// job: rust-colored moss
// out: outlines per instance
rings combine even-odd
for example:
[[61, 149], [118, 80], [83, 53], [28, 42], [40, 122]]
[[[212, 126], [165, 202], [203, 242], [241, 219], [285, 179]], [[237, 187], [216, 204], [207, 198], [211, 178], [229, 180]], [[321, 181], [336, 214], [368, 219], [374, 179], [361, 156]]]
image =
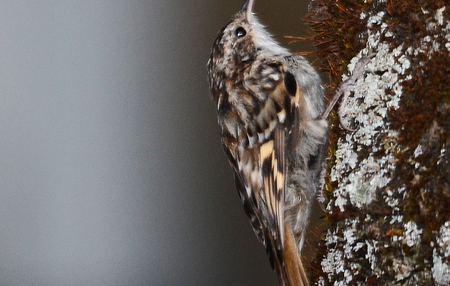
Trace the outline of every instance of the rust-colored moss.
[[337, 79], [343, 72], [342, 67], [363, 47], [364, 43], [359, 36], [366, 26], [364, 22], [359, 19], [360, 13], [367, 8], [368, 4], [361, 0], [344, 0], [340, 1], [326, 0], [313, 0], [311, 3], [311, 10], [307, 17], [308, 22], [312, 28], [315, 34], [312, 39], [317, 50], [316, 55], [326, 60], [320, 68], [331, 75], [333, 79]]
[[[393, 268], [394, 258], [404, 257], [413, 261], [432, 261], [432, 249], [430, 245], [436, 238], [436, 233], [445, 221], [450, 221], [450, 55], [444, 46], [445, 38], [432, 39], [440, 43], [439, 50], [429, 54], [419, 53], [415, 56], [407, 56], [411, 63], [411, 70], [407, 73], [413, 77], [407, 80], [403, 75], [402, 94], [398, 109], [393, 108], [388, 112], [389, 128], [398, 131], [399, 138], [394, 154], [398, 162], [393, 179], [389, 185], [390, 190], [406, 186], [406, 198], [399, 194], [396, 198], [400, 203], [398, 214], [403, 215], [405, 221], [413, 221], [425, 231], [422, 236], [423, 244], [417, 247], [411, 247], [398, 241], [399, 247], [379, 250], [381, 266], [387, 278], [395, 276]], [[433, 21], [433, 12], [449, 3], [444, 0], [390, 0], [386, 1], [313, 0], [308, 20], [315, 34], [312, 38], [317, 49], [316, 55], [324, 59], [321, 69], [329, 73], [331, 79], [340, 81], [340, 75], [346, 72], [346, 64], [365, 45], [364, 31], [368, 26], [366, 21], [359, 18], [362, 11], [373, 16], [381, 11], [386, 11], [383, 21], [388, 24], [387, 28], [395, 37], [381, 37], [381, 41], [390, 43], [393, 48], [401, 45], [415, 49], [424, 45], [423, 38], [430, 33], [427, 29], [427, 21]], [[333, 210], [333, 215], [328, 216], [332, 229], [339, 229], [340, 223], [349, 218], [361, 220], [360, 227], [368, 230], [365, 239], [376, 239], [382, 245], [391, 243], [392, 236], [403, 234], [403, 226], [400, 222], [393, 224], [378, 219], [389, 215], [383, 196], [384, 190], [380, 190], [376, 197], [376, 206], [371, 205], [369, 210], [350, 209], [340, 212], [338, 208]], [[338, 126], [336, 114], [332, 112], [330, 144], [328, 152], [331, 162], [335, 161], [336, 143], [342, 132]], [[366, 275], [366, 285], [388, 285], [391, 281], [375, 276], [369, 272], [360, 272]], [[337, 183], [328, 180], [326, 187], [327, 198], [330, 198]], [[414, 273], [426, 273], [427, 265], [415, 265]], [[328, 249], [322, 244], [317, 256], [319, 262]], [[364, 219], [362, 212], [369, 214], [373, 221], [380, 222], [375, 226]], [[423, 147], [423, 154], [416, 157], [414, 152], [419, 144]], [[379, 146], [379, 150], [374, 156], [384, 154], [383, 146]], [[334, 92], [334, 83], [328, 90], [328, 97]], [[444, 13], [444, 19], [449, 19], [449, 8]], [[421, 277], [421, 282], [430, 281], [430, 277]], [[363, 151], [363, 155], [373, 151], [368, 149]], [[438, 24], [435, 33], [440, 33]], [[381, 27], [368, 27], [372, 30]], [[387, 95], [394, 92], [386, 90]], [[323, 274], [317, 272], [317, 277]]]
[[[423, 55], [412, 59], [411, 66], [415, 68], [412, 79], [403, 83], [403, 93], [400, 104], [400, 109], [390, 112], [392, 127], [400, 132], [400, 140], [399, 144], [403, 146], [402, 151], [396, 155], [399, 160], [395, 178], [400, 178], [410, 191], [409, 198], [406, 202], [405, 211], [408, 220], [424, 223], [426, 231], [423, 238], [428, 242], [434, 240], [434, 233], [445, 221], [449, 220], [448, 210], [450, 205], [449, 186], [445, 182], [447, 174], [438, 163], [442, 149], [449, 150], [449, 146], [445, 144], [450, 133], [449, 115], [450, 109], [450, 88], [448, 79], [450, 72], [450, 56], [445, 50], [428, 55]], [[419, 144], [424, 150], [422, 155], [415, 157], [414, 152]], [[417, 163], [418, 169], [411, 165], [411, 159]], [[427, 62], [426, 66], [421, 66], [421, 62]]]

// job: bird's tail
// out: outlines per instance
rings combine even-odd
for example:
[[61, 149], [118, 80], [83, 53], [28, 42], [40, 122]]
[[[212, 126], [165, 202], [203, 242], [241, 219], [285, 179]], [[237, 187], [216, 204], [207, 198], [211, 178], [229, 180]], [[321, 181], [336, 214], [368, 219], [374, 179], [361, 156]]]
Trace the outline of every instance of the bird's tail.
[[280, 283], [280, 286], [309, 286], [308, 278], [304, 269], [303, 265], [298, 248], [297, 244], [294, 237], [291, 229], [288, 223], [285, 223], [285, 237], [283, 253], [283, 257], [282, 261], [276, 259], [276, 269]]

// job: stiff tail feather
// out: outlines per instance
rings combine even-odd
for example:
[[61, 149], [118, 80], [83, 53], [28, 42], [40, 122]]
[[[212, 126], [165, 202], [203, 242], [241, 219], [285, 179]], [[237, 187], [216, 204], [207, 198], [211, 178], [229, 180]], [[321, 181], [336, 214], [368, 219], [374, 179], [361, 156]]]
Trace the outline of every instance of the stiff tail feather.
[[276, 266], [276, 270], [279, 278], [280, 286], [309, 286], [309, 282], [305, 271], [303, 265], [292, 231], [289, 224], [285, 223], [285, 231], [283, 257], [281, 261], [277, 259], [275, 262]]

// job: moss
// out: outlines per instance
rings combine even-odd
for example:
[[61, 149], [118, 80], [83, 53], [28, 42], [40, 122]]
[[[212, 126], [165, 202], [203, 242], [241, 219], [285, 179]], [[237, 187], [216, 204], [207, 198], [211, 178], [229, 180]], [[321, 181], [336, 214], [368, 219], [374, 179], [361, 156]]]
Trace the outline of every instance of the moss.
[[[382, 21], [388, 25], [383, 33], [390, 32], [394, 37], [381, 36], [381, 41], [389, 44], [394, 48], [401, 45], [413, 49], [407, 56], [411, 64], [407, 74], [413, 77], [407, 79], [405, 75], [398, 75], [402, 82], [402, 94], [398, 108], [391, 108], [388, 112], [389, 128], [398, 132], [398, 142], [393, 153], [398, 163], [388, 187], [392, 190], [406, 187], [406, 195], [396, 194], [394, 198], [400, 202], [397, 213], [407, 221], [413, 221], [423, 229], [421, 245], [412, 247], [400, 242], [392, 243], [392, 236], [403, 236], [403, 222], [390, 223], [392, 213], [390, 207], [384, 202], [385, 190], [379, 190], [374, 204], [370, 205], [370, 209], [356, 209], [349, 207], [343, 212], [333, 208], [332, 214], [327, 217], [330, 221], [332, 229], [339, 230], [345, 227], [345, 221], [358, 218], [361, 222], [360, 229], [371, 229], [363, 238], [368, 240], [373, 239], [379, 241], [380, 245], [391, 245], [391, 248], [381, 248], [379, 252], [380, 258], [379, 273], [384, 273], [382, 278], [374, 276], [375, 270], [362, 273], [367, 276], [366, 285], [383, 285], [384, 277], [395, 277], [394, 265], [400, 263], [410, 264], [414, 273], [429, 271], [433, 252], [430, 242], [435, 242], [436, 233], [445, 222], [450, 220], [450, 145], [450, 55], [444, 45], [447, 41], [442, 37], [433, 38], [429, 43], [422, 41], [430, 32], [427, 28], [428, 23], [435, 21], [433, 12], [447, 4], [445, 0], [405, 0], [387, 1], [313, 0], [308, 20], [316, 34], [313, 38], [317, 50], [316, 54], [325, 60], [321, 68], [330, 74], [330, 78], [340, 81], [340, 76], [346, 72], [347, 63], [365, 45], [368, 23], [360, 18], [361, 13], [375, 15], [381, 11], [387, 11]], [[330, 170], [336, 157], [336, 143], [342, 132], [338, 125], [337, 114], [332, 113], [330, 121], [332, 125], [328, 153], [331, 161]], [[379, 151], [375, 152], [369, 147], [358, 152], [361, 158], [371, 154], [379, 159], [385, 152], [384, 146], [377, 146]], [[337, 187], [337, 182], [331, 182], [329, 177], [326, 186], [326, 197], [330, 199], [332, 190]], [[332, 246], [323, 244], [318, 254], [319, 262]], [[432, 280], [431, 276], [425, 273], [419, 275], [422, 282]], [[439, 43], [439, 48], [433, 52], [423, 53], [419, 49], [433, 51], [433, 42]], [[437, 25], [433, 34], [440, 34], [442, 27]], [[415, 152], [419, 144], [423, 150], [418, 156]], [[444, 12], [444, 19], [449, 19], [449, 8]], [[381, 131], [378, 142], [382, 143], [384, 135]], [[381, 27], [369, 26], [373, 30], [381, 30]], [[342, 245], [338, 243], [334, 248], [342, 250]], [[411, 261], [424, 261], [419, 266]], [[393, 90], [385, 90], [386, 94], [394, 94]], [[345, 262], [350, 263], [357, 258], [353, 257]], [[333, 92], [334, 88], [330, 88], [328, 96]], [[344, 235], [338, 231], [334, 236]], [[366, 263], [364, 269], [371, 269]], [[318, 273], [317, 277], [325, 275]], [[383, 223], [382, 217], [387, 218]]]
[[364, 42], [359, 39], [359, 36], [366, 26], [359, 18], [360, 13], [366, 9], [368, 5], [364, 0], [344, 0], [340, 1], [326, 0], [313, 0], [311, 3], [311, 10], [307, 17], [307, 19], [315, 34], [313, 38], [314, 43], [317, 49], [317, 55], [325, 59], [325, 61], [321, 68], [328, 73], [336, 80], [342, 73], [342, 69], [345, 65], [363, 46]]
[[[403, 207], [406, 221], [414, 221], [423, 226], [424, 231], [420, 248], [403, 246], [403, 252], [414, 261], [432, 261], [433, 250], [430, 245], [435, 239], [435, 234], [444, 223], [449, 220], [450, 199], [448, 185], [444, 183], [446, 174], [442, 172], [442, 168], [438, 163], [443, 148], [449, 151], [450, 146], [445, 144], [450, 133], [448, 118], [450, 108], [446, 105], [450, 100], [449, 76], [450, 72], [450, 57], [444, 46], [445, 42], [441, 39], [432, 39], [440, 42], [441, 50], [428, 54], [422, 53], [409, 57], [413, 71], [409, 73], [413, 78], [404, 81], [399, 110], [391, 110], [389, 115], [392, 128], [399, 132], [399, 143], [401, 147], [396, 154], [398, 165], [395, 172], [393, 185], [406, 185], [409, 191]], [[435, 10], [443, 5], [424, 4], [422, 0], [414, 3], [407, 1], [389, 1], [388, 11], [391, 17], [391, 29], [395, 34], [401, 36], [391, 40], [393, 46], [402, 42], [405, 47], [411, 47], [415, 50], [424, 49], [422, 39], [430, 33], [425, 27], [425, 23], [431, 20], [432, 15], [422, 13], [421, 7], [430, 7], [425, 9]], [[426, 271], [427, 264], [416, 264], [416, 272]], [[415, 151], [419, 144], [423, 150], [423, 154], [416, 156]]]
[[[450, 204], [450, 198], [447, 194], [448, 188], [444, 182], [446, 174], [437, 163], [441, 154], [441, 149], [447, 147], [445, 143], [450, 133], [450, 125], [448, 121], [449, 108], [444, 105], [450, 101], [450, 90], [448, 78], [450, 73], [450, 58], [447, 51], [441, 51], [428, 55], [422, 55], [412, 59], [411, 66], [416, 68], [412, 79], [404, 82], [403, 87], [403, 93], [399, 110], [390, 112], [392, 127], [400, 133], [400, 140], [399, 144], [403, 146], [402, 151], [397, 154], [399, 162], [395, 177], [400, 178], [410, 189], [409, 198], [406, 202], [405, 209], [408, 220], [421, 221], [425, 224], [427, 231], [425, 235], [428, 241], [432, 240], [433, 231], [437, 231], [442, 224], [449, 219], [448, 212]], [[423, 154], [419, 156], [415, 156], [414, 152], [419, 145], [424, 149]], [[420, 168], [411, 167], [411, 161], [415, 161]], [[421, 66], [421, 62], [427, 62], [426, 66]]]

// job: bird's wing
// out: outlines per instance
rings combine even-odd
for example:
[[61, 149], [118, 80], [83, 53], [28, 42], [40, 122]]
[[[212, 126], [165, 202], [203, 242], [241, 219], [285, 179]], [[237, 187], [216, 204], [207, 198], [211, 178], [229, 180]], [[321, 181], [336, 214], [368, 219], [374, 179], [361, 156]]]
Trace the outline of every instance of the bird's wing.
[[[281, 286], [308, 285], [295, 240], [293, 236], [291, 226], [285, 222], [284, 208], [287, 168], [287, 152], [292, 144], [296, 145], [299, 139], [299, 115], [300, 89], [294, 75], [283, 69], [283, 65], [272, 64], [267, 67], [272, 70], [265, 72], [272, 75], [265, 78], [270, 82], [263, 82], [259, 90], [241, 94], [243, 101], [252, 103], [253, 110], [260, 113], [252, 114], [254, 118], [245, 126], [242, 138], [232, 142], [225, 142], [225, 151], [231, 164], [234, 169], [236, 185], [246, 212], [249, 218], [255, 233], [265, 247], [272, 265], [277, 271]], [[258, 98], [251, 93], [268, 95]], [[247, 140], [248, 144], [238, 144]]]

